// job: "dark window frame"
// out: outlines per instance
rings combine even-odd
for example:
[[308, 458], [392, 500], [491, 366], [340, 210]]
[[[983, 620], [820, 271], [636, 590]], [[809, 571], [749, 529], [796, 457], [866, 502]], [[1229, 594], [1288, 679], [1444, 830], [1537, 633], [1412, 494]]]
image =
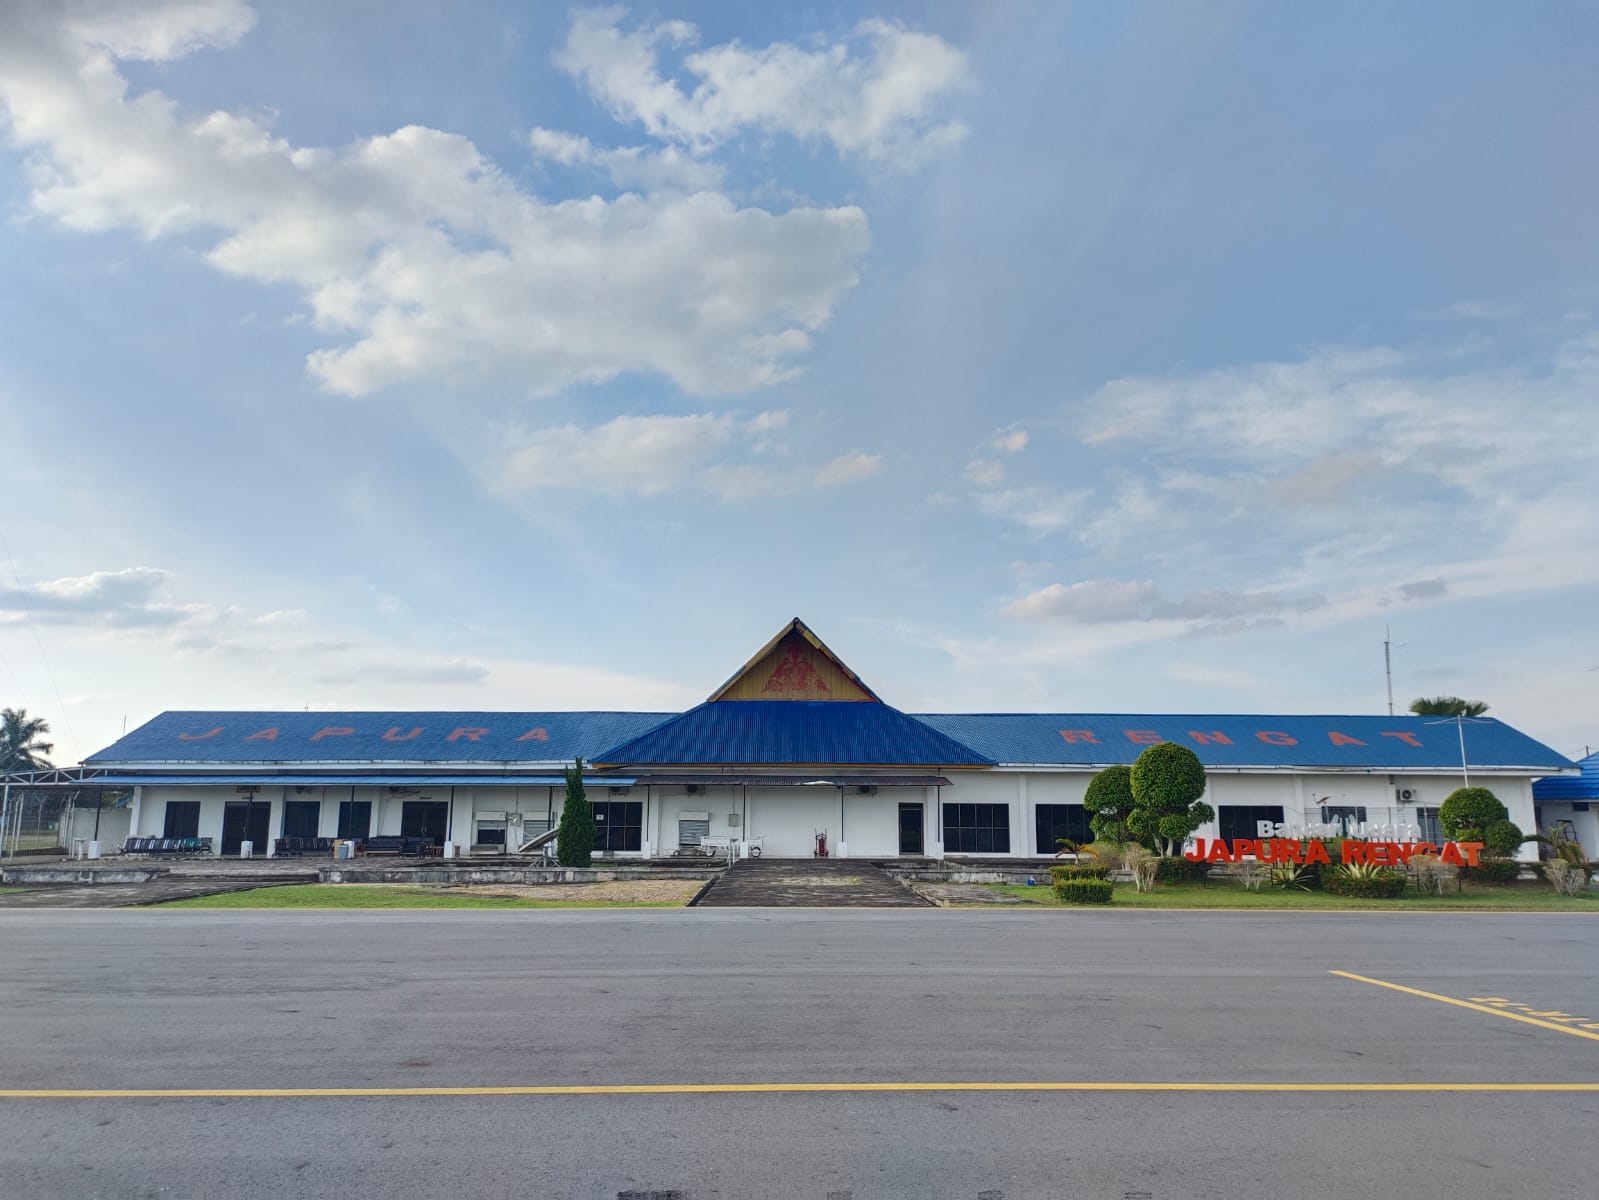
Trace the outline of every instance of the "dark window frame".
[[1010, 806], [1006, 804], [987, 804], [947, 802], [943, 806], [942, 817], [944, 848], [946, 853], [995, 854], [1010, 854]]
[[1270, 820], [1275, 824], [1285, 823], [1284, 807], [1280, 805], [1218, 805], [1217, 810], [1218, 834], [1221, 841], [1258, 838], [1257, 821]]
[[[1093, 841], [1093, 835], [1089, 825], [1089, 816], [1085, 805], [1079, 804], [1040, 803], [1035, 806], [1035, 849], [1037, 854], [1053, 856], [1061, 849], [1055, 839], [1063, 837], [1080, 844]], [[1044, 833], [1046, 817], [1049, 821], [1049, 834]]]
[[172, 801], [165, 801], [165, 809], [163, 819], [163, 838], [194, 838], [199, 836], [199, 826], [201, 807], [201, 801], [195, 800]]
[[616, 800], [612, 801], [596, 801], [591, 803], [595, 824], [595, 853], [637, 852], [642, 851], [643, 801]]
[[[317, 838], [320, 833], [321, 810], [322, 800], [286, 799], [283, 804], [282, 817], [282, 836], [286, 838]], [[308, 823], [305, 818], [309, 812], [311, 818]]]

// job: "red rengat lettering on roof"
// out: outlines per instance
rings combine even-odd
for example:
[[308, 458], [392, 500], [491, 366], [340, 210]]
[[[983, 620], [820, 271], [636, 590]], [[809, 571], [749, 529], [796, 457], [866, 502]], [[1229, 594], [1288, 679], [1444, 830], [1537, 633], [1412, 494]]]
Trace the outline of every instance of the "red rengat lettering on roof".
[[1189, 730], [1187, 735], [1199, 744], [1216, 743], [1226, 745], [1233, 745], [1232, 739], [1220, 731], [1213, 731], [1208, 734], [1197, 730]]
[[1285, 746], [1297, 745], [1297, 739], [1283, 731], [1267, 730], [1256, 731], [1255, 737], [1261, 742], [1272, 745]]
[[1100, 744], [1093, 731], [1078, 729], [1062, 729], [1058, 731], [1061, 737], [1068, 743], [1074, 744], [1080, 742], [1094, 744]]
[[205, 740], [216, 736], [222, 732], [223, 726], [219, 725], [204, 733], [197, 734], [185, 733], [179, 733], [177, 736], [179, 740], [192, 741]]
[[1409, 746], [1420, 747], [1421, 743], [1412, 731], [1383, 731], [1379, 736], [1399, 739]]
[[1126, 737], [1131, 741], [1137, 744], [1157, 744], [1165, 740], [1154, 730], [1139, 730], [1129, 729], [1123, 731]]
[[1328, 737], [1332, 744], [1337, 745], [1354, 745], [1365, 746], [1367, 743], [1361, 740], [1334, 730], [1328, 732]]

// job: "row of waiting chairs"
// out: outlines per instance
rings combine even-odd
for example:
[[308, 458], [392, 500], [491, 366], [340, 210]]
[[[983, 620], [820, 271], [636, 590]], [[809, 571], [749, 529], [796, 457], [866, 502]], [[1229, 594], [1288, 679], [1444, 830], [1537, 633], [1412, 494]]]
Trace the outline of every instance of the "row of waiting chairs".
[[122, 855], [141, 855], [171, 857], [206, 855], [213, 853], [211, 837], [176, 838], [154, 837], [127, 837], [121, 848]]

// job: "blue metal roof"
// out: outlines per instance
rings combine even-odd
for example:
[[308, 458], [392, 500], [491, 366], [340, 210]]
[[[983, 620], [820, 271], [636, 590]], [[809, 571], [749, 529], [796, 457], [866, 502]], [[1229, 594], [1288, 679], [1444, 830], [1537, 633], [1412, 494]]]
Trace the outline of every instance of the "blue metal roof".
[[993, 761], [970, 747], [887, 705], [868, 701], [723, 701], [705, 703], [646, 733], [596, 754], [595, 762], [625, 765], [664, 764], [805, 764], [988, 766]]
[[569, 762], [577, 756], [590, 759], [599, 751], [647, 731], [676, 714], [625, 712], [275, 712], [177, 711], [163, 713], [88, 759], [86, 763], [404, 762], [409, 763], [510, 762]]
[[1599, 800], [1599, 751], [1578, 760], [1576, 765], [1581, 768], [1581, 775], [1552, 777], [1535, 780], [1532, 786], [1535, 801], [1579, 800]]
[[[1332, 767], [1394, 770], [1461, 767], [1461, 748], [1455, 723], [1426, 717], [1095, 714], [918, 714], [917, 719], [1002, 763], [1085, 765], [1129, 764], [1147, 744], [1166, 739], [1192, 748], [1206, 766]], [[1465, 723], [1466, 756], [1471, 767], [1557, 769], [1573, 765], [1559, 753], [1495, 719]]]
[[[361, 787], [442, 787], [564, 786], [564, 775], [411, 775], [395, 773], [330, 775], [326, 774], [254, 774], [247, 772], [227, 774], [195, 773], [112, 774], [93, 780], [96, 785], [119, 786], [145, 785], [310, 786]], [[632, 777], [584, 775], [585, 786], [630, 786], [638, 781]]]

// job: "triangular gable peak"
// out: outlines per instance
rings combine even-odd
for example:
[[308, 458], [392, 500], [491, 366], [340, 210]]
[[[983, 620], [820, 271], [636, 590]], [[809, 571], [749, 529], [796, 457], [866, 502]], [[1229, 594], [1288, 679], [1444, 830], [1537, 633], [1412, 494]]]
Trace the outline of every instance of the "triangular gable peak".
[[880, 699], [799, 619], [795, 618], [710, 697], [707, 701], [742, 700], [861, 701], [881, 703]]

